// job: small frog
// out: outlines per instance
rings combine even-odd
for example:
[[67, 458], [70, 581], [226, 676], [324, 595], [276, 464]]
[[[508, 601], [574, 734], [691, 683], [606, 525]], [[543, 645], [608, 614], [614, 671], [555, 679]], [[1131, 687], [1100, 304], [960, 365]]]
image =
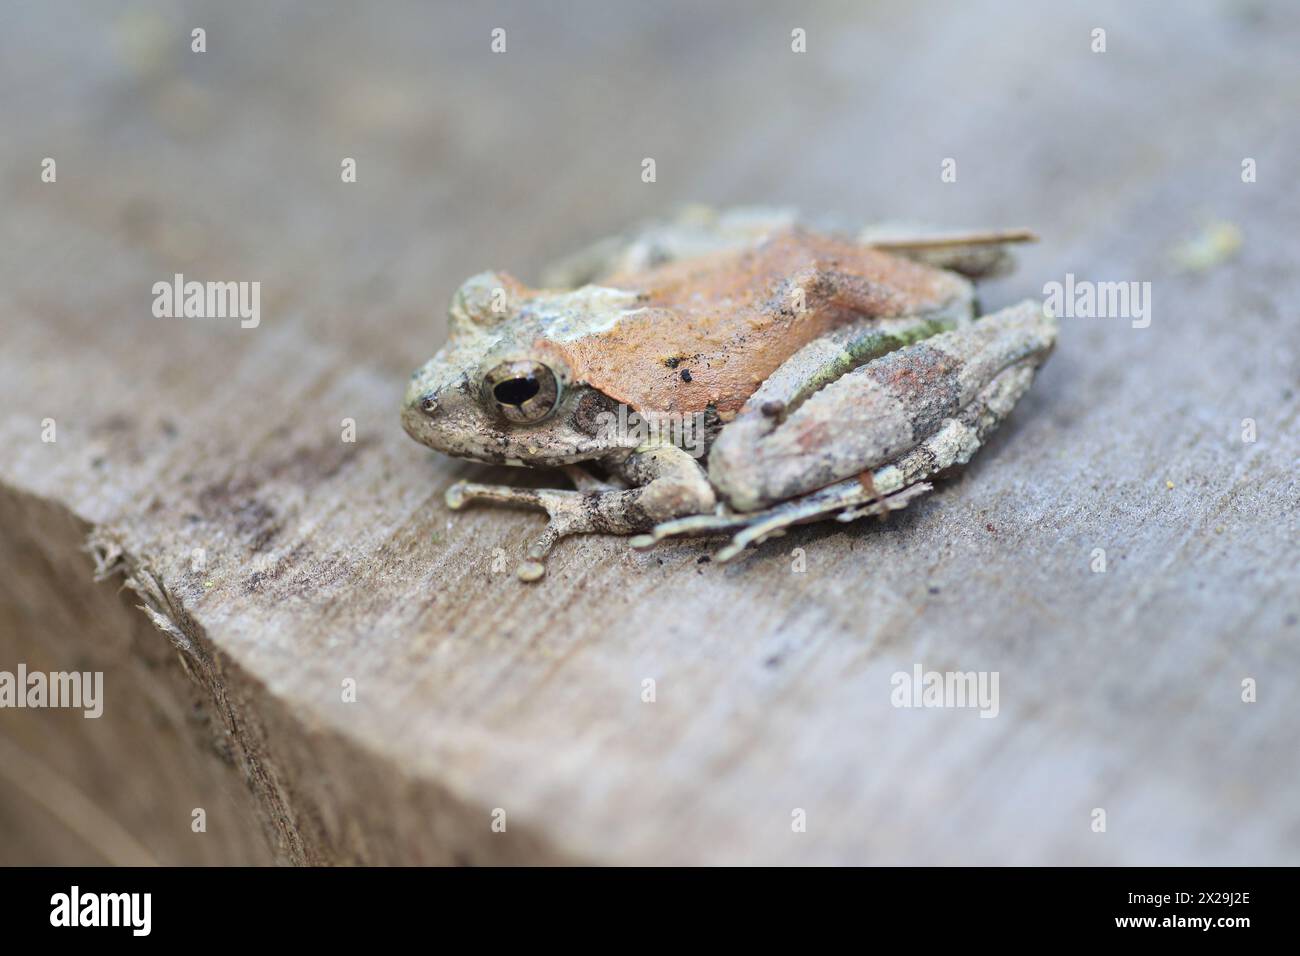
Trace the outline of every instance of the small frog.
[[931, 476], [968, 461], [1026, 390], [1056, 341], [1056, 321], [1033, 299], [977, 319], [972, 279], [1006, 268], [1006, 244], [1033, 238], [1023, 231], [952, 235], [900, 235], [876, 228], [851, 237], [803, 227], [789, 213], [744, 211], [720, 214], [692, 212], [681, 220], [599, 244], [553, 271], [546, 288], [530, 288], [503, 272], [486, 272], [470, 278], [452, 297], [447, 344], [411, 377], [401, 422], [413, 439], [449, 455], [496, 464], [564, 469], [576, 489], [530, 489], [459, 481], [446, 492], [447, 505], [456, 510], [477, 499], [543, 508], [551, 519], [517, 571], [522, 580], [539, 580], [548, 554], [561, 537], [582, 533], [636, 534], [631, 544], [642, 549], [671, 536], [728, 534], [732, 540], [713, 557], [720, 563], [792, 525], [830, 518], [845, 522], [902, 508], [928, 489]]

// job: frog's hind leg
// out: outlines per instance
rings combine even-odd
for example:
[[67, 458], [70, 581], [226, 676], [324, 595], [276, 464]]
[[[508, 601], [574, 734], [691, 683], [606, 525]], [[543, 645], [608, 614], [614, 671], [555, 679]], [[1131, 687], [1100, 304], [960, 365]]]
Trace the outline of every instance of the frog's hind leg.
[[956, 415], [945, 420], [932, 435], [890, 463], [760, 511], [697, 515], [665, 522], [632, 540], [632, 545], [643, 550], [666, 538], [730, 533], [733, 539], [714, 556], [715, 562], [727, 563], [749, 546], [781, 534], [791, 526], [834, 517], [837, 521], [847, 522], [874, 515], [881, 516], [903, 508], [932, 487], [926, 479], [955, 466], [965, 464], [1004, 419], [1031, 384], [1036, 369], [1032, 363], [1022, 360], [999, 373]]
[[1055, 322], [1031, 300], [964, 327], [900, 348], [855, 366], [851, 357], [821, 341], [804, 348], [768, 378], [737, 417], [723, 429], [710, 454], [709, 476], [725, 504], [717, 514], [692, 516], [666, 522], [633, 541], [643, 548], [667, 537], [728, 533], [735, 537], [718, 557], [726, 561], [747, 546], [797, 524], [833, 516], [845, 521], [902, 508], [928, 487], [925, 480], [955, 465], [965, 464], [1022, 396], [1055, 341]]
[[1056, 332], [1055, 321], [1044, 314], [1040, 304], [1030, 300], [969, 324], [896, 349], [844, 371], [820, 352], [818, 342], [799, 350], [769, 377], [716, 439], [709, 455], [709, 476], [715, 487], [733, 510], [752, 513], [891, 462], [910, 449], [921, 446], [950, 419], [957, 417], [1003, 371], [1022, 364], [1032, 372], [1052, 349]]

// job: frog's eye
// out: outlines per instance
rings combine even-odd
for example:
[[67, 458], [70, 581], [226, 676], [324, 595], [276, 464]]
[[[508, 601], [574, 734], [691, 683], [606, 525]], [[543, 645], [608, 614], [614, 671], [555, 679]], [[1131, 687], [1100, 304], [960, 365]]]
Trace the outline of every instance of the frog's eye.
[[556, 376], [546, 365], [530, 360], [502, 362], [486, 374], [483, 385], [486, 400], [508, 421], [515, 423], [532, 423], [545, 418], [555, 407], [560, 392]]

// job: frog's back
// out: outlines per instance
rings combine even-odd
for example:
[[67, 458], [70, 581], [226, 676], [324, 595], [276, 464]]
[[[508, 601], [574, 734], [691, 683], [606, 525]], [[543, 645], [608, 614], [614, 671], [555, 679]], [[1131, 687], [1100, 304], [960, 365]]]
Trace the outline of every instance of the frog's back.
[[971, 298], [970, 284], [960, 276], [853, 242], [795, 228], [784, 230], [751, 247], [673, 262], [643, 272], [613, 275], [599, 284], [636, 293], [638, 308], [627, 312], [609, 326], [563, 343], [560, 349], [574, 376], [637, 410], [689, 414], [713, 407], [725, 421], [735, 414], [758, 385], [797, 349], [837, 326], [865, 317], [894, 317], [967, 309]]

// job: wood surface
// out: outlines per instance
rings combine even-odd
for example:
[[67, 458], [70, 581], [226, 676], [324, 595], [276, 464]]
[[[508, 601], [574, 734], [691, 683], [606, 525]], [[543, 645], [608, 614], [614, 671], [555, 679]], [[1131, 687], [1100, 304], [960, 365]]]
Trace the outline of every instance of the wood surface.
[[[97, 722], [54, 711], [0, 711], [0, 862], [1300, 864], [1300, 767], [1295, 690], [1300, 672], [1299, 480], [1300, 10], [1285, 3], [498, 4], [53, 4], [7, 5], [0, 15], [0, 399], [0, 668], [104, 669], [106, 714]], [[614, 537], [564, 542], [537, 587], [515, 581], [513, 564], [543, 519], [517, 510], [447, 511], [441, 494], [455, 479], [560, 481], [444, 459], [407, 439], [396, 414], [406, 378], [444, 339], [446, 301], [464, 277], [494, 267], [534, 282], [547, 262], [681, 203], [792, 205], [864, 224], [903, 219], [955, 229], [1030, 227], [1043, 238], [1019, 251], [1020, 270], [979, 290], [990, 310], [1075, 278], [1151, 282], [1152, 320], [1065, 318], [1057, 351], [1011, 419], [965, 472], [888, 521], [798, 529], [724, 568], [704, 562], [707, 544], [672, 544], [642, 555]], [[152, 284], [173, 277], [261, 282], [261, 323], [154, 318]], [[890, 675], [916, 666], [1000, 673], [1000, 713], [892, 707]], [[191, 28], [207, 29], [207, 53], [190, 52]], [[357, 183], [340, 182], [342, 158], [357, 159]], [[191, 832], [192, 808], [207, 809], [207, 833]], [[57, 159], [57, 182], [40, 181], [42, 158]], [[489, 52], [494, 27], [507, 30], [507, 52]], [[807, 30], [807, 53], [791, 52], [793, 28]], [[1107, 29], [1106, 53], [1090, 50], [1095, 27]]]

